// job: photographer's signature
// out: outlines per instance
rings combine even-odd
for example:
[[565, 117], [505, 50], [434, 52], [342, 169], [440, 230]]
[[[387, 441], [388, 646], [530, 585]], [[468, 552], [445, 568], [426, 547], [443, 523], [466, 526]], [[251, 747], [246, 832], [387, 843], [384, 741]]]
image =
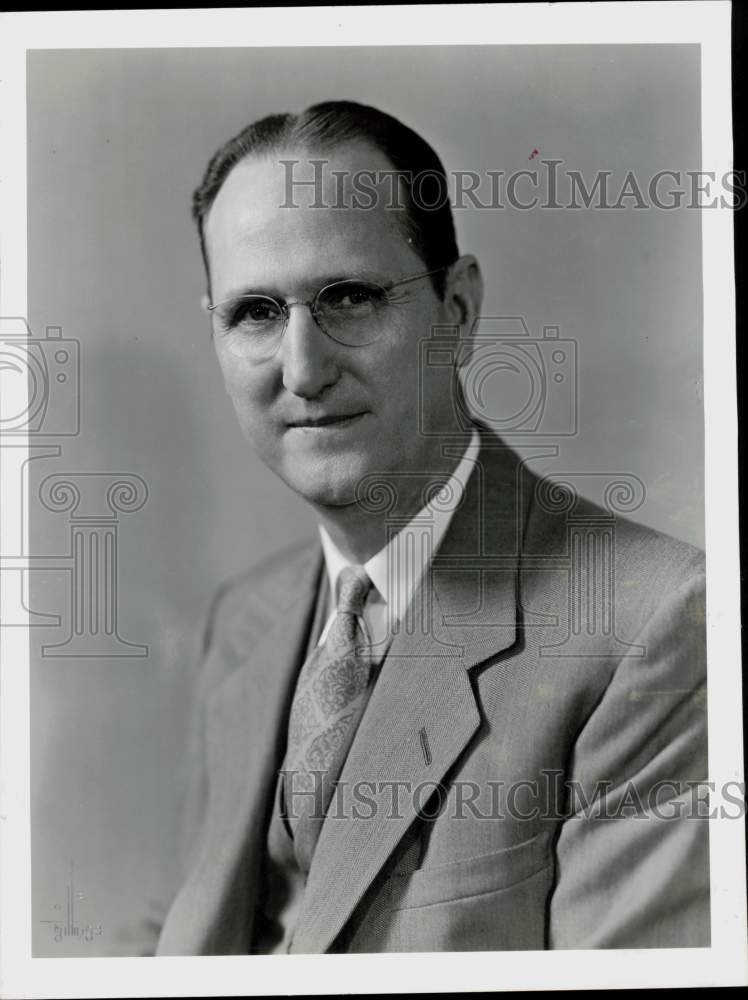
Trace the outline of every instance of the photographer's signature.
[[52, 926], [53, 939], [57, 944], [69, 938], [90, 942], [102, 934], [102, 924], [80, 923], [76, 920], [76, 905], [85, 899], [85, 894], [76, 889], [74, 878], [74, 866], [71, 861], [70, 870], [70, 875], [66, 888], [66, 894], [65, 903], [55, 903], [52, 910], [61, 911], [55, 919], [40, 920], [40, 922]]

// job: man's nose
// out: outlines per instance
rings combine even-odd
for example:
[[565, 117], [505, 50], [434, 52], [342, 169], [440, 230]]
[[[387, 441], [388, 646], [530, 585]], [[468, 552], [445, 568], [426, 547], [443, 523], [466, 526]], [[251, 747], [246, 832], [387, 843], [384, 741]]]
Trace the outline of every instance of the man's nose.
[[317, 324], [308, 306], [298, 303], [290, 306], [287, 324], [281, 340], [279, 355], [283, 371], [283, 384], [288, 391], [299, 396], [311, 399], [317, 397], [326, 387], [335, 383], [340, 375], [334, 356], [336, 346]]

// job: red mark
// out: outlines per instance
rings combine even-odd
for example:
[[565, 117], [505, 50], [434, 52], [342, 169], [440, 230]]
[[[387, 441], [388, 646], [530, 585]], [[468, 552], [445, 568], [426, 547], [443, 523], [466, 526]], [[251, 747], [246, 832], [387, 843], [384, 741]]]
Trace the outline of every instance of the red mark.
[[532, 160], [535, 156], [539, 155], [539, 150], [534, 148], [531, 154], [527, 159]]

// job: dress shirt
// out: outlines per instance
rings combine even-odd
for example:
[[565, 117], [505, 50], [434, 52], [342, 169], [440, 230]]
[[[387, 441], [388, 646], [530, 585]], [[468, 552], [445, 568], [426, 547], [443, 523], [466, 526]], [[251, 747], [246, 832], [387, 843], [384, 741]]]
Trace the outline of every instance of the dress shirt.
[[[383, 655], [396, 624], [404, 618], [408, 606], [429, 566], [430, 561], [446, 532], [454, 512], [459, 505], [468, 479], [476, 463], [480, 445], [479, 433], [474, 429], [470, 442], [462, 458], [442, 489], [442, 495], [450, 498], [449, 503], [439, 503], [435, 497], [399, 532], [379, 551], [363, 565], [373, 584], [363, 615], [377, 659], [377, 651]], [[319, 529], [329, 584], [329, 606], [331, 610], [317, 644], [324, 642], [336, 614], [338, 581], [341, 571], [350, 563], [335, 544], [324, 526], [320, 525]], [[424, 526], [428, 526], [429, 546], [421, 544]], [[413, 557], [407, 558], [406, 551]]]

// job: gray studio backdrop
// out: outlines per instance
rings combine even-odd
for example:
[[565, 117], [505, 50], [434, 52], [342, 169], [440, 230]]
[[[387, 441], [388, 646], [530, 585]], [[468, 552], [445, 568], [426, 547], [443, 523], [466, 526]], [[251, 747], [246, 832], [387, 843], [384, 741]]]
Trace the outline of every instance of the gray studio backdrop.
[[[119, 929], [166, 889], [174, 872], [177, 791], [188, 692], [202, 620], [218, 582], [315, 528], [304, 504], [260, 465], [243, 442], [221, 381], [199, 300], [205, 284], [189, 210], [191, 193], [215, 147], [254, 118], [330, 98], [354, 99], [392, 112], [431, 140], [449, 170], [514, 171], [534, 166], [530, 159], [559, 159], [591, 181], [596, 170], [633, 171], [646, 182], [659, 170], [700, 169], [700, 95], [698, 47], [648, 46], [575, 46], [93, 50], [32, 52], [28, 64], [29, 323], [51, 372], [48, 422], [36, 424], [28, 494], [33, 552], [50, 563], [31, 574], [31, 609], [61, 619], [32, 629], [32, 846], [35, 954], [51, 956], [127, 953]], [[578, 345], [580, 430], [562, 441], [560, 458], [535, 463], [548, 471], [629, 472], [646, 485], [646, 498], [634, 517], [700, 546], [703, 540], [703, 446], [700, 223], [698, 212], [630, 209], [620, 210], [463, 210], [456, 212], [461, 251], [476, 253], [486, 272], [486, 314], [523, 317], [533, 338], [549, 325]], [[61, 648], [72, 633], [71, 604], [83, 570], [118, 580], [107, 607], [122, 642], [105, 649], [85, 638]]]

